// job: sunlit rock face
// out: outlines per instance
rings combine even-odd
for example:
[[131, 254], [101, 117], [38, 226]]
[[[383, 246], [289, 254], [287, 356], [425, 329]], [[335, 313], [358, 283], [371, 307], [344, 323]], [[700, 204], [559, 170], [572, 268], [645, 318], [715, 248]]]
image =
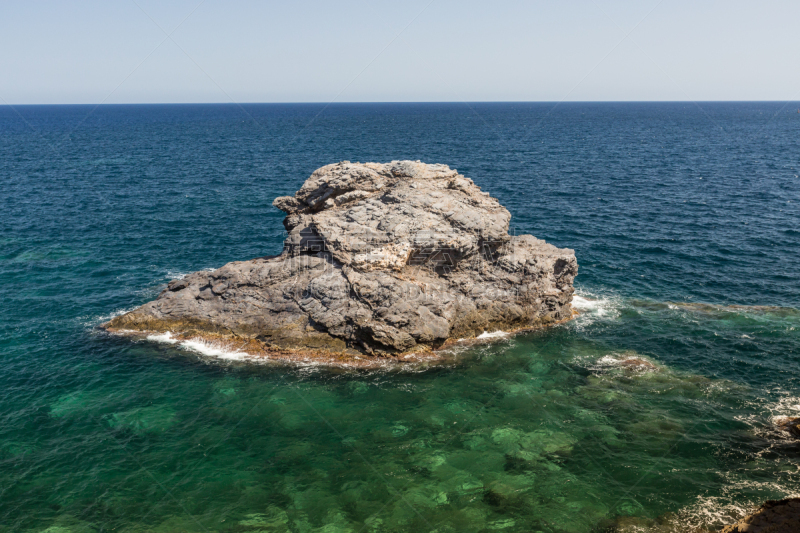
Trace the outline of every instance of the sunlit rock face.
[[415, 350], [439, 347], [450, 338], [472, 337], [487, 331], [528, 328], [564, 320], [572, 316], [573, 281], [578, 269], [573, 250], [560, 249], [530, 235], [509, 236], [510, 212], [472, 181], [445, 165], [400, 160], [385, 164], [343, 162], [324, 166], [313, 173], [294, 196], [278, 197], [272, 204], [287, 213], [284, 223], [287, 233], [282, 255], [230, 263], [212, 272], [198, 272], [172, 282], [155, 300], [106, 324], [110, 329], [207, 333], [258, 342], [267, 348], [335, 351], [354, 354], [392, 355]]

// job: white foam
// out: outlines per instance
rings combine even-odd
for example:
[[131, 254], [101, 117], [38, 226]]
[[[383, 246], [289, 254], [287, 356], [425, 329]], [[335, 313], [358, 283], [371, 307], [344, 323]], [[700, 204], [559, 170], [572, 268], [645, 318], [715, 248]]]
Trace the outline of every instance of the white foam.
[[502, 331], [498, 330], [490, 333], [485, 331], [476, 338], [478, 339], [486, 339], [501, 338], [505, 337], [509, 335], [509, 333]]
[[786, 394], [777, 401], [766, 406], [770, 413], [770, 419], [773, 424], [779, 420], [785, 418], [794, 418], [800, 416], [800, 397], [789, 395], [791, 394]]
[[577, 309], [585, 311], [596, 310], [599, 306], [599, 300], [591, 300], [583, 297], [578, 294], [573, 295], [572, 306]]
[[572, 306], [580, 311], [594, 314], [598, 316], [606, 316], [614, 307], [611, 300], [603, 298], [586, 298], [577, 294], [574, 294], [572, 302]]
[[589, 325], [599, 320], [613, 320], [619, 316], [620, 300], [610, 297], [602, 297], [582, 291], [573, 295], [572, 303], [572, 307], [580, 313], [577, 319], [576, 323], [578, 327]]
[[171, 332], [167, 332], [162, 334], [155, 334], [149, 335], [145, 338], [151, 341], [170, 344], [175, 344], [179, 342], [178, 340], [173, 338]]
[[606, 355], [596, 361], [596, 364], [600, 366], [617, 366], [621, 364], [624, 360], [613, 356], [614, 355]]
[[239, 361], [253, 359], [253, 355], [237, 350], [232, 350], [220, 343], [207, 341], [197, 338], [185, 340], [180, 340], [174, 337], [172, 332], [166, 332], [162, 334], [151, 334], [145, 338], [150, 341], [174, 345], [177, 345], [184, 349], [193, 351], [204, 356], [217, 358], [227, 360], [235, 360]]
[[800, 417], [800, 397], [794, 395], [789, 391], [776, 390], [772, 391], [780, 396], [777, 400], [757, 399], [751, 399], [744, 402], [747, 409], [747, 414], [742, 414], [732, 417], [736, 420], [747, 425], [753, 434], [762, 438], [767, 442], [760, 451], [756, 452], [757, 457], [770, 454], [775, 446], [780, 447], [785, 445], [787, 437], [791, 443], [793, 441], [787, 434], [780, 430], [779, 426], [788, 419]]
[[[753, 472], [749, 472], [750, 476], [746, 479], [739, 473], [722, 472], [718, 473], [727, 480], [721, 489], [722, 494], [718, 496], [710, 496], [704, 495], [698, 496], [694, 503], [678, 511], [677, 515], [682, 526], [689, 530], [695, 530], [704, 527], [718, 528], [737, 521], [756, 510], [768, 496], [783, 495], [780, 497], [796, 497], [798, 493], [791, 482], [787, 483], [780, 480], [761, 482], [752, 479]], [[742, 500], [742, 494], [757, 492], [764, 495], [753, 500], [747, 499]]]
[[205, 356], [228, 360], [239, 360], [237, 361], [252, 359], [253, 355], [237, 350], [231, 350], [218, 343], [210, 342], [199, 339], [190, 339], [180, 343], [180, 346], [186, 349], [194, 351]]
[[757, 508], [758, 504], [752, 501], [738, 502], [729, 497], [716, 497], [703, 495], [698, 497], [695, 503], [682, 509], [678, 513], [682, 525], [698, 530], [702, 527], [719, 527], [736, 522]]

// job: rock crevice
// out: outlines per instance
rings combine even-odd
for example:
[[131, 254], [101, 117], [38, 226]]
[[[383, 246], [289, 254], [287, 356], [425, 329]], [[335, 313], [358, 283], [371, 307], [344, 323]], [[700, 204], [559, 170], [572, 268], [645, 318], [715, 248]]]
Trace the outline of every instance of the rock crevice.
[[390, 355], [426, 348], [436, 348], [453, 338], [472, 337], [491, 330], [528, 328], [569, 319], [577, 264], [573, 250], [556, 248], [530, 235], [515, 236], [508, 233], [510, 213], [486, 192], [448, 166], [409, 161], [360, 164], [346, 161], [317, 169], [294, 196], [278, 197], [272, 204], [286, 213], [284, 224], [287, 234], [282, 255], [232, 263], [210, 272], [197, 272], [170, 283], [157, 299], [106, 324], [110, 330], [177, 331], [222, 335], [258, 341], [268, 348]]

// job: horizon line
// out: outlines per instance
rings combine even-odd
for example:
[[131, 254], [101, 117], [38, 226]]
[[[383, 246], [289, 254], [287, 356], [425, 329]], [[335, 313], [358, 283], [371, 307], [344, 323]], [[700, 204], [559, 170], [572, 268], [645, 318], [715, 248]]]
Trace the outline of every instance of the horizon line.
[[257, 101], [239, 102], [144, 102], [96, 103], [91, 102], [79, 103], [22, 103], [18, 104], [0, 103], [0, 108], [11, 107], [36, 106], [143, 106], [152, 105], [156, 106], [169, 105], [310, 105], [322, 105], [326, 106], [341, 105], [411, 104], [553, 104], [557, 105], [566, 104], [616, 104], [671, 103], [675, 104], [724, 103], [781, 103], [786, 104], [794, 102], [800, 104], [800, 100], [780, 100], [774, 99], [772, 100], [571, 100], [567, 101], [547, 100], [486, 100], [440, 101], [436, 100], [424, 101], [355, 101], [337, 102], [315, 101], [280, 102], [261, 102]]

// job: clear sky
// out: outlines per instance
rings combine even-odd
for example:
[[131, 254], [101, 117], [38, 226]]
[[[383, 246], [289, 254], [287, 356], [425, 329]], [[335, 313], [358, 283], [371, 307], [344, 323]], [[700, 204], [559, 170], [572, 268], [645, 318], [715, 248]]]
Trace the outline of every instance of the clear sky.
[[482, 1], [463, 0], [353, 1], [89, 0], [80, 2], [6, 0], [0, 6], [0, 103], [273, 102], [431, 101], [796, 100], [800, 98], [800, 0], [642, 0]]

